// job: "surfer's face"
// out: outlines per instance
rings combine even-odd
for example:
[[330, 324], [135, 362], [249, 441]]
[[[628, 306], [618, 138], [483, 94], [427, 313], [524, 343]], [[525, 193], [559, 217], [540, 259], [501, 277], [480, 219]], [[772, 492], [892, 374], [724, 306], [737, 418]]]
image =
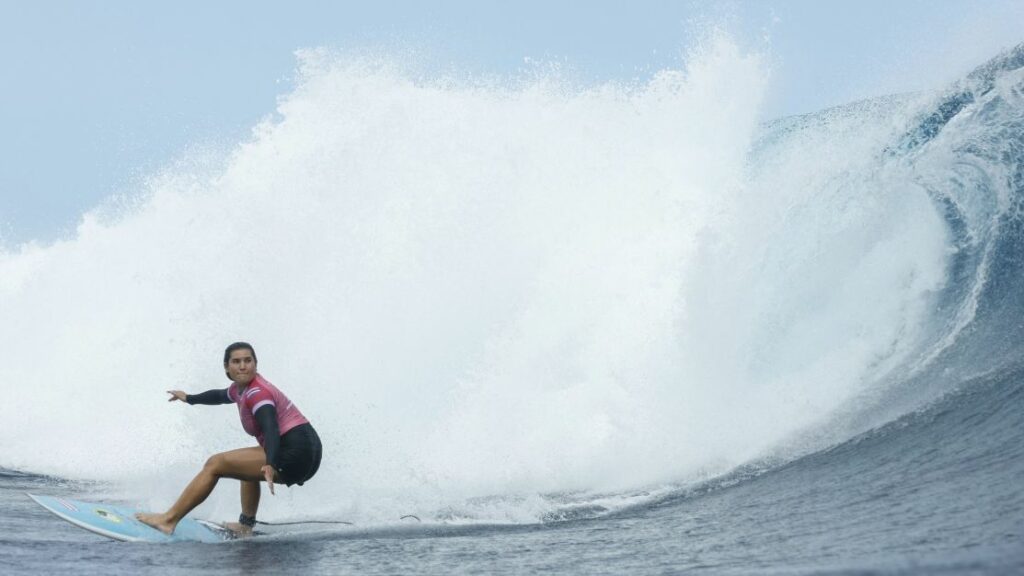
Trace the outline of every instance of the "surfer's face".
[[232, 351], [227, 363], [225, 365], [225, 369], [229, 378], [234, 382], [244, 385], [246, 385], [252, 380], [256, 373], [256, 362], [251, 351], [246, 349]]

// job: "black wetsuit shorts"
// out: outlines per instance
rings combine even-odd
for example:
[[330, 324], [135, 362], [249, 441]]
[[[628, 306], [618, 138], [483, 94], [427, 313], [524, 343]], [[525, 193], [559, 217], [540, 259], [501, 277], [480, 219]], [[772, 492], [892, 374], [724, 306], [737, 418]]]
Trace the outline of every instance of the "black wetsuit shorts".
[[279, 459], [278, 474], [279, 480], [288, 486], [295, 484], [302, 485], [316, 474], [320, 464], [322, 453], [322, 444], [316, 432], [310, 423], [303, 423], [291, 429], [281, 437]]

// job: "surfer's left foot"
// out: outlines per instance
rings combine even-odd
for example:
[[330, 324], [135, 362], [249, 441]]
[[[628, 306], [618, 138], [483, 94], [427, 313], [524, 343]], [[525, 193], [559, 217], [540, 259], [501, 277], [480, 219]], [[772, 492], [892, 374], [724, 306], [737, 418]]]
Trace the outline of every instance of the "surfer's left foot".
[[168, 535], [173, 533], [176, 523], [171, 523], [165, 514], [143, 513], [140, 512], [135, 514], [136, 519]]

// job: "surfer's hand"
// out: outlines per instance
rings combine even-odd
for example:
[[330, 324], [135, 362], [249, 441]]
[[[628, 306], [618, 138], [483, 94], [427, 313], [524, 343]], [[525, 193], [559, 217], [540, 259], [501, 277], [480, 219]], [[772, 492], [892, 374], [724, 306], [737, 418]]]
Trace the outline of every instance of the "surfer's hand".
[[170, 402], [177, 400], [182, 402], [186, 402], [186, 393], [182, 391], [178, 390], [174, 390], [166, 392], [172, 396], [167, 400]]
[[270, 465], [268, 464], [263, 466], [261, 470], [267, 483], [268, 483], [271, 494], [274, 495], [274, 481], [273, 481], [276, 470]]

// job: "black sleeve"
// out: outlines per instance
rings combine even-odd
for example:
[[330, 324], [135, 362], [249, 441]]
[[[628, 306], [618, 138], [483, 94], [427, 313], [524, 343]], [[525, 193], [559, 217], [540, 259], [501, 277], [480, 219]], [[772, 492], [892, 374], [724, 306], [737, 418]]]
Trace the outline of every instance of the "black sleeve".
[[266, 463], [270, 465], [277, 471], [278, 465], [277, 461], [280, 444], [280, 437], [277, 419], [276, 408], [272, 405], [267, 404], [261, 407], [255, 412], [255, 417], [263, 434], [264, 442], [264, 448], [266, 456]]
[[228, 396], [228, 392], [226, 388], [224, 389], [214, 389], [195, 395], [186, 394], [186, 402], [191, 405], [197, 404], [210, 405], [227, 404], [232, 402]]

